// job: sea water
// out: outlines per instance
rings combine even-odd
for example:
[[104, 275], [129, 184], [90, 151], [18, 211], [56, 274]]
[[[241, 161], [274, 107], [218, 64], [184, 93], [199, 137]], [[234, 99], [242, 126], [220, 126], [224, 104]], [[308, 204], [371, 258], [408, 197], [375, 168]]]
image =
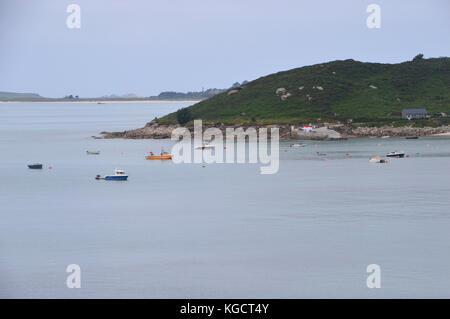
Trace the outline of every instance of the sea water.
[[[290, 148], [291, 141], [280, 141], [280, 172], [272, 175], [259, 175], [260, 164], [175, 164], [170, 161], [149, 161], [144, 159], [150, 150], [157, 154], [163, 146], [169, 151], [174, 142], [167, 140], [92, 139], [102, 131], [120, 131], [144, 126], [150, 120], [191, 104], [183, 102], [149, 103], [22, 103], [0, 104], [0, 298], [43, 298], [335, 298], [450, 297], [450, 139], [446, 137], [422, 137], [417, 140], [364, 138], [341, 141], [306, 141], [306, 147]], [[68, 289], [66, 268], [72, 263], [81, 267], [81, 288]], [[95, 175], [112, 173], [115, 168], [121, 168], [129, 174], [128, 182], [111, 182], [94, 180]], [[389, 159], [387, 164], [368, 163], [369, 158], [396, 150], [405, 151], [409, 158]], [[380, 288], [368, 289], [367, 284], [367, 265], [380, 265]], [[44, 163], [44, 170], [29, 170], [26, 165], [33, 162]], [[100, 155], [87, 155], [86, 150], [101, 151]]]

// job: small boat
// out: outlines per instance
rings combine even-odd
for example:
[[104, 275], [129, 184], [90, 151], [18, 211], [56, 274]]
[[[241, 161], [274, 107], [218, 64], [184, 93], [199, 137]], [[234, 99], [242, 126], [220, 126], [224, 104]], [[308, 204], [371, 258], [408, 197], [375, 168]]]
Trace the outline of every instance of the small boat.
[[307, 144], [303, 144], [293, 143], [295, 144], [290, 144], [290, 147], [305, 147], [306, 145]]
[[35, 163], [37, 164], [32, 164], [26, 165], [29, 167], [27, 168], [34, 169], [41, 169], [43, 168], [43, 164], [41, 164]]
[[388, 157], [393, 157], [402, 158], [406, 155], [405, 154], [404, 152], [393, 151], [395, 152], [391, 152], [386, 155]]
[[205, 143], [201, 146], [199, 146], [195, 147], [196, 150], [201, 149], [201, 150], [210, 149], [214, 149], [215, 147], [214, 145]]
[[377, 156], [372, 158], [368, 161], [371, 163], [387, 163], [387, 161], [383, 159], [379, 156]]
[[87, 155], [99, 155], [100, 153], [100, 151], [86, 151]]
[[148, 160], [168, 160], [172, 159], [172, 154], [166, 152], [163, 148], [160, 154], [161, 155], [154, 155], [153, 152], [150, 152], [150, 155], [145, 157]]
[[409, 136], [405, 137], [405, 139], [417, 139], [420, 137], [416, 136]]
[[165, 154], [161, 155], [154, 155], [146, 156], [146, 159], [149, 160], [168, 160], [172, 159], [172, 154]]
[[381, 136], [381, 138], [385, 139], [386, 138], [390, 138], [390, 136]]
[[126, 181], [128, 178], [128, 174], [126, 174], [123, 170], [117, 169], [115, 169], [115, 173], [112, 175], [106, 175], [103, 177], [99, 175], [98, 175], [94, 178], [98, 180], [104, 179], [103, 180], [122, 181]]
[[316, 152], [318, 156], [326, 156], [326, 153]]

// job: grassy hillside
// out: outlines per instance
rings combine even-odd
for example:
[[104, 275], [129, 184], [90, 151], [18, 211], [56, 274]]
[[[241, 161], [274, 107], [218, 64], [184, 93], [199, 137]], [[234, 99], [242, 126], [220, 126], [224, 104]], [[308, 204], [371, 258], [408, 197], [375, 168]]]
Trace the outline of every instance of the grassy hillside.
[[[450, 113], [450, 58], [419, 59], [397, 64], [364, 63], [352, 60], [336, 61], [294, 69], [265, 76], [244, 85], [233, 92], [227, 91], [189, 107], [193, 118], [198, 118], [209, 123], [295, 123], [301, 121], [345, 121], [349, 119], [361, 122], [369, 122], [400, 118], [400, 113], [403, 108], [426, 108], [428, 113], [441, 112]], [[159, 119], [159, 123], [176, 123], [176, 112]], [[286, 88], [285, 92], [275, 93], [280, 88]]]
[[39, 95], [34, 93], [23, 93], [5, 92], [0, 92], [0, 101], [11, 101], [27, 99], [34, 100], [39, 100], [43, 98]]

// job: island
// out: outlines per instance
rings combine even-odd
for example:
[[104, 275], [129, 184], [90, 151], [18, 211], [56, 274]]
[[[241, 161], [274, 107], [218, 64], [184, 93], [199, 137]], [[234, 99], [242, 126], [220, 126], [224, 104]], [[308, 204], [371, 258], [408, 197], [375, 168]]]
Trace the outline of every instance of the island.
[[[103, 138], [170, 138], [173, 129], [181, 126], [192, 128], [194, 119], [201, 119], [205, 127], [216, 127], [222, 129], [229, 127], [280, 127], [280, 138], [315, 138], [319, 139], [370, 136], [406, 136], [445, 135], [450, 133], [450, 119], [447, 115], [450, 111], [450, 58], [446, 57], [424, 59], [421, 53], [410, 61], [394, 64], [360, 62], [351, 59], [334, 61], [303, 67], [268, 75], [255, 80], [234, 86], [222, 92], [188, 107], [148, 122], [145, 127], [121, 132], [101, 132]], [[312, 125], [323, 130], [323, 134], [306, 134], [302, 128], [306, 125]], [[405, 116], [405, 110], [413, 110], [413, 115]]]

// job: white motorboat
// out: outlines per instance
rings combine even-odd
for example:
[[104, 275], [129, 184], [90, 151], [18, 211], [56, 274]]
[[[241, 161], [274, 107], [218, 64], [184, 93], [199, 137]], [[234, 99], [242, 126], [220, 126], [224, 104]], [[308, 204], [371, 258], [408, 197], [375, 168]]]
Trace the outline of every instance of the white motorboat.
[[303, 144], [293, 143], [295, 144], [290, 144], [290, 147], [305, 147], [306, 145], [307, 144]]
[[215, 147], [214, 145], [206, 143], [202, 143], [204, 144], [202, 146], [198, 146], [194, 148], [198, 150], [199, 149], [203, 150], [208, 149], [214, 149]]
[[386, 155], [388, 157], [393, 157], [402, 158], [406, 155], [405, 154], [404, 152], [394, 151], [395, 152], [391, 152]]
[[379, 156], [377, 156], [372, 158], [368, 161], [371, 163], [387, 163], [387, 161], [383, 159]]

